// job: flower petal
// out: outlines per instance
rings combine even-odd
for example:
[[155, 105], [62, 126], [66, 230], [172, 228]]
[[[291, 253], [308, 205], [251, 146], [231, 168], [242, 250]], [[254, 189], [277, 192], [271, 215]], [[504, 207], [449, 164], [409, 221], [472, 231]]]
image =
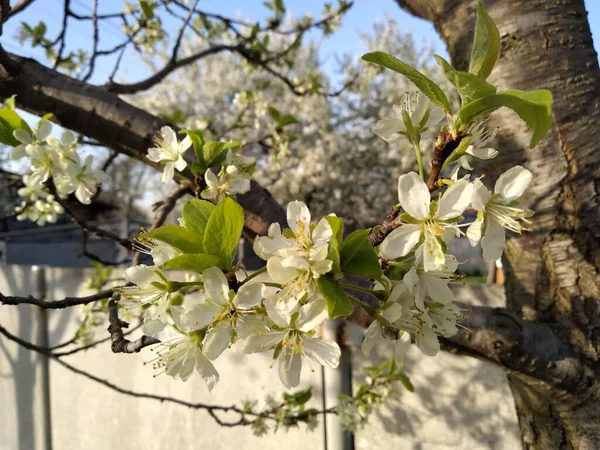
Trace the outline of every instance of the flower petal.
[[506, 200], [510, 202], [520, 197], [528, 187], [532, 179], [532, 173], [521, 166], [515, 166], [507, 171], [499, 177], [495, 184], [494, 193], [499, 194]]
[[219, 374], [213, 365], [202, 353], [200, 349], [197, 348], [195, 358], [195, 368], [208, 387], [209, 391], [215, 387], [219, 380]]
[[503, 227], [493, 219], [487, 221], [487, 225], [485, 231], [485, 235], [481, 244], [483, 251], [483, 256], [486, 262], [495, 261], [501, 257], [505, 246], [505, 231]]
[[225, 276], [221, 270], [215, 267], [208, 268], [202, 272], [205, 291], [208, 299], [220, 305], [226, 305], [229, 301], [229, 285]]
[[499, 152], [493, 148], [487, 147], [482, 148], [471, 145], [467, 148], [466, 153], [471, 155], [479, 159], [486, 160], [492, 159], [496, 157], [499, 153]]
[[435, 217], [440, 220], [448, 220], [460, 216], [465, 210], [471, 201], [473, 185], [466, 179], [461, 179], [448, 188], [443, 195], [439, 202], [438, 208]]
[[158, 276], [154, 270], [150, 269], [147, 265], [142, 264], [127, 268], [123, 276], [126, 280], [139, 286], [146, 286], [155, 281], [162, 282], [162, 279]]
[[233, 304], [237, 307], [243, 309], [249, 309], [257, 305], [261, 301], [264, 296], [264, 292], [265, 286], [261, 283], [251, 283], [249, 284], [245, 284], [240, 287], [237, 294], [233, 300]]
[[291, 350], [284, 349], [278, 359], [278, 371], [280, 379], [285, 386], [289, 389], [299, 386], [300, 376], [302, 364], [302, 355]]
[[333, 369], [339, 365], [339, 360], [341, 355], [341, 351], [337, 343], [328, 340], [321, 337], [314, 338], [314, 337], [305, 336], [302, 338], [305, 355], [323, 366], [326, 366]]
[[418, 243], [421, 236], [421, 230], [419, 225], [415, 224], [404, 224], [391, 232], [384, 240], [379, 247], [381, 256], [386, 259], [395, 259], [402, 256], [406, 256], [415, 246]]
[[430, 199], [430, 193], [425, 183], [418, 174], [414, 172], [400, 176], [398, 180], [398, 191], [399, 201], [403, 209], [409, 214], [416, 219], [422, 220], [429, 217]]
[[203, 303], [193, 307], [187, 312], [185, 314], [182, 319], [186, 329], [191, 331], [200, 329], [205, 327], [212, 323], [222, 313], [222, 307], [210, 303]]
[[298, 275], [298, 270], [293, 267], [287, 267], [282, 264], [284, 259], [278, 256], [274, 256], [269, 258], [267, 262], [267, 270], [269, 275], [274, 282], [284, 284], [286, 283]]
[[294, 233], [298, 235], [308, 234], [311, 217], [310, 212], [305, 203], [298, 201], [293, 201], [287, 204], [287, 221], [290, 228]]
[[277, 331], [267, 332], [255, 334], [250, 336], [244, 340], [242, 351], [245, 354], [268, 351], [274, 346], [278, 344], [282, 341], [284, 337], [284, 333]]
[[289, 327], [292, 312], [296, 309], [296, 302], [289, 301], [276, 294], [274, 294], [267, 297], [264, 301], [265, 308], [270, 319], [278, 326], [282, 328], [286, 328]]
[[379, 120], [372, 128], [372, 132], [383, 139], [387, 141], [394, 140], [395, 134], [401, 131], [405, 131], [406, 128], [402, 120], [396, 117], [391, 117], [385, 119]]
[[210, 329], [203, 340], [203, 352], [209, 360], [214, 360], [219, 357], [231, 342], [233, 334], [233, 329], [229, 323], [220, 323], [220, 324]]
[[375, 344], [379, 341], [384, 339], [380, 326], [378, 322], [374, 320], [369, 326], [366, 331], [364, 340], [361, 347], [362, 352], [365, 357], [369, 356]]
[[447, 282], [435, 276], [431, 275], [425, 275], [421, 278], [426, 287], [427, 293], [432, 300], [439, 303], [446, 304], [454, 300], [454, 296], [452, 292], [448, 286]]
[[296, 322], [296, 325], [299, 330], [306, 332], [313, 330], [323, 322], [328, 316], [326, 305], [325, 301], [312, 301], [300, 307], [298, 318]]
[[481, 181], [480, 179], [476, 179], [473, 183], [473, 187], [471, 201], [472, 207], [478, 211], [483, 211], [486, 205], [491, 197], [491, 194], [485, 185]]
[[162, 183], [167, 183], [173, 179], [174, 173], [174, 162], [169, 162], [165, 165], [161, 179]]
[[417, 345], [425, 355], [434, 356], [438, 353], [440, 349], [440, 345], [436, 335], [434, 331], [425, 325], [420, 331], [415, 334], [415, 340]]
[[480, 219], [479, 215], [476, 220], [467, 228], [466, 235], [472, 247], [475, 247], [481, 240], [484, 222], [484, 218], [483, 215]]

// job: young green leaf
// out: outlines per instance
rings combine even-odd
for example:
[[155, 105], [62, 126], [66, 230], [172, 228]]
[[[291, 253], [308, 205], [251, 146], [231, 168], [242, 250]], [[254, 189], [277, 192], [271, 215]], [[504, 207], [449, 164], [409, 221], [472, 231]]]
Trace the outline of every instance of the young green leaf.
[[332, 270], [333, 273], [338, 273], [341, 271], [340, 260], [340, 246], [343, 240], [343, 231], [344, 227], [343, 223], [343, 219], [332, 215], [324, 217], [329, 223], [331, 227], [333, 232], [333, 236], [329, 244], [329, 249], [327, 258], [333, 261], [333, 265]]
[[16, 146], [22, 144], [14, 137], [13, 132], [17, 129], [23, 129], [32, 134], [32, 132], [29, 126], [14, 110], [10, 108], [10, 101], [9, 106], [5, 108], [0, 108], [0, 143], [11, 146]]
[[317, 280], [317, 284], [326, 301], [329, 318], [333, 319], [338, 317], [347, 316], [351, 314], [353, 310], [353, 306], [351, 300], [342, 289], [334, 280], [331, 274], [321, 275]]
[[168, 224], [147, 232], [140, 235], [140, 238], [145, 239], [156, 239], [167, 243], [176, 248], [184, 253], [202, 253], [203, 251], [202, 237], [191, 231], [183, 227], [173, 224]]
[[552, 122], [552, 113], [551, 106], [553, 101], [551, 92], [545, 90], [530, 91], [532, 92], [512, 91], [506, 91], [481, 98], [463, 106], [457, 113], [456, 128], [463, 130], [468, 128], [469, 124], [478, 118], [488, 114], [502, 107], [508, 107], [517, 113], [532, 129], [532, 135], [530, 146], [532, 149], [545, 134], [551, 126]]
[[203, 253], [191, 253], [189, 254], [179, 255], [163, 264], [163, 269], [168, 269], [191, 270], [199, 273], [211, 267], [218, 266], [220, 261], [218, 257], [216, 256]]
[[192, 141], [193, 146], [195, 154], [197, 158], [197, 163], [198, 164], [194, 163], [198, 170], [196, 171], [192, 166], [194, 173], [200, 172], [206, 170], [208, 167], [204, 158], [204, 147], [205, 141], [202, 133], [199, 133], [188, 130], [182, 130], [182, 132], [188, 135]]
[[468, 72], [460, 71], [455, 69], [443, 58], [435, 54], [434, 57], [443, 70], [446, 77], [455, 87], [461, 98], [463, 106], [464, 105], [480, 98], [496, 93], [496, 88], [478, 76]]
[[206, 226], [203, 239], [204, 251], [219, 258], [219, 268], [226, 269], [231, 268], [233, 259], [234, 259], [244, 223], [244, 213], [242, 207], [232, 199], [228, 198], [215, 207], [210, 216]]
[[376, 52], [368, 53], [362, 56], [362, 60], [377, 64], [395, 71], [403, 75], [415, 84], [417, 88], [421, 90], [431, 101], [447, 111], [452, 111], [449, 102], [445, 94], [439, 86], [430, 79], [412, 67], [385, 52], [377, 51]]
[[204, 160], [206, 164], [206, 167], [214, 167], [219, 165], [225, 160], [227, 152], [225, 148], [225, 143], [216, 141], [209, 141], [205, 143], [203, 152], [204, 154]]
[[202, 239], [204, 235], [204, 232], [210, 216], [215, 207], [216, 206], [207, 201], [195, 199], [193, 200], [188, 200], [185, 204], [183, 208], [182, 214], [185, 228], [197, 234]]
[[375, 250], [370, 244], [368, 238], [370, 230], [365, 229], [361, 230], [357, 230], [348, 235], [341, 248], [340, 252], [341, 268], [344, 273], [362, 276], [369, 278], [379, 278], [382, 274], [382, 270]]
[[500, 54], [500, 37], [498, 29], [488, 14], [485, 7], [482, 2], [479, 2], [478, 13], [470, 63], [469, 72], [472, 73], [485, 80], [490, 74]]
[[302, 405], [308, 402], [312, 397], [312, 387], [309, 387], [308, 389], [295, 392], [290, 394], [286, 393], [282, 394], [286, 403], [290, 405]]
[[4, 101], [4, 106], [9, 109], [14, 111], [16, 106], [15, 104], [16, 98], [16, 94], [11, 96]]

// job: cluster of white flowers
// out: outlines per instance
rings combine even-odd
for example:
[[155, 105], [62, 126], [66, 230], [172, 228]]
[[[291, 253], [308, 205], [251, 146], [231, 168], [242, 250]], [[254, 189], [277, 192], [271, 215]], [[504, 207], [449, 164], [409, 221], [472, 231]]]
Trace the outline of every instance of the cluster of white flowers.
[[226, 165], [222, 166], [219, 173], [215, 174], [212, 170], [207, 170], [205, 174], [205, 180], [207, 187], [201, 193], [202, 198], [209, 200], [213, 200], [218, 203], [228, 196], [232, 196], [245, 193], [250, 190], [250, 176], [246, 169], [252, 165], [254, 161], [230, 149], [227, 154]]
[[52, 125], [46, 119], [42, 119], [36, 124], [31, 133], [24, 129], [16, 129], [13, 134], [20, 144], [14, 147], [11, 151], [10, 156], [12, 160], [18, 160], [27, 157], [31, 160], [30, 172], [22, 176], [24, 187], [18, 190], [19, 196], [23, 197], [23, 201], [16, 209], [18, 221], [27, 219], [37, 222], [40, 226], [48, 222], [56, 222], [58, 214], [62, 213], [63, 209], [46, 187], [46, 183], [51, 179], [57, 194], [61, 199], [73, 193], [82, 204], [90, 204], [94, 187], [104, 179], [103, 171], [92, 169], [93, 157], [88, 155], [83, 164], [77, 151], [75, 136], [69, 131], [65, 131], [60, 140], [50, 136]]
[[[254, 252], [266, 261], [266, 271], [270, 279], [264, 282], [249, 281], [240, 283], [214, 266], [202, 271], [201, 280], [181, 282], [171, 279], [168, 271], [159, 267], [182, 253], [165, 242], [149, 239], [139, 241], [138, 249], [153, 256], [155, 266], [138, 265], [127, 269], [124, 277], [134, 285], [122, 288], [122, 302], [126, 307], [151, 306], [144, 327], [145, 333], [160, 339], [162, 343], [153, 364], [172, 377], [187, 380], [195, 369], [212, 389], [220, 377], [212, 363], [227, 349], [240, 341], [242, 353], [269, 352], [277, 362], [280, 379], [287, 388], [298, 386], [304, 358], [334, 368], [339, 364], [340, 350], [337, 344], [315, 335], [317, 327], [328, 317], [327, 302], [319, 286], [319, 278], [332, 272], [334, 262], [329, 258], [333, 232], [330, 220], [340, 220], [332, 216], [311, 225], [311, 213], [303, 202], [293, 201], [286, 207], [289, 229], [283, 230], [277, 222], [269, 227], [268, 236], [255, 238]], [[531, 181], [531, 173], [518, 165], [498, 178], [493, 194], [477, 178], [473, 183], [466, 178], [454, 182], [442, 193], [432, 195], [423, 180], [414, 172], [400, 176], [398, 182], [398, 198], [404, 212], [400, 217], [402, 224], [385, 238], [379, 248], [379, 256], [386, 261], [391, 280], [384, 276], [375, 285], [384, 300], [373, 314], [374, 320], [366, 333], [363, 350], [368, 355], [376, 342], [391, 334], [397, 341], [394, 357], [399, 362], [412, 340], [425, 355], [434, 356], [440, 350], [439, 336], [452, 337], [457, 331], [457, 322], [463, 318], [448, 284], [456, 277], [458, 262], [454, 256], [446, 254], [448, 243], [465, 233], [461, 230], [468, 225], [466, 234], [474, 246], [481, 241], [486, 260], [500, 258], [504, 245], [504, 228], [520, 233], [532, 212], [519, 207], [517, 201]], [[479, 211], [473, 223], [462, 223], [462, 215], [469, 206]], [[183, 301], [172, 301], [182, 292], [186, 295]], [[191, 287], [201, 291], [191, 294], [185, 290]]]
[[[219, 171], [215, 173], [210, 167], [205, 173], [206, 188], [201, 193], [202, 198], [220, 203], [226, 197], [244, 193], [250, 191], [250, 168], [254, 165], [254, 161], [250, 158], [243, 156], [238, 149], [234, 150], [230, 148], [227, 152], [224, 163], [219, 166]], [[147, 157], [151, 161], [164, 165], [161, 181], [166, 184], [173, 179], [175, 170], [182, 172], [188, 164], [184, 158], [184, 154], [192, 145], [192, 140], [189, 135], [179, 142], [174, 130], [168, 126], [163, 126], [160, 131], [160, 136], [155, 138], [155, 147], [149, 148]]]
[[[169, 272], [158, 266], [178, 254], [177, 250], [160, 241], [145, 240], [143, 251], [153, 256], [156, 266], [138, 265], [127, 269], [124, 276], [132, 285], [121, 289], [122, 304], [128, 308], [152, 305], [153, 309], [144, 322], [144, 332], [162, 340], [153, 364], [157, 368], [162, 368], [166, 374], [186, 381], [195, 368], [211, 390], [220, 378], [211, 361], [217, 359], [225, 350], [240, 340], [242, 353], [271, 352], [277, 361], [279, 377], [285, 386], [291, 388], [299, 384], [303, 358], [307, 357], [318, 364], [337, 367], [341, 352], [337, 344], [315, 335], [315, 330], [327, 317], [326, 305], [313, 280], [331, 270], [332, 262], [326, 258], [332, 233], [329, 223], [324, 219], [312, 231], [310, 225], [310, 212], [302, 202], [293, 202], [288, 207], [288, 219], [291, 229], [282, 234], [278, 225], [271, 226], [269, 237], [258, 238], [255, 245], [262, 256], [268, 259], [267, 268], [272, 281], [282, 284], [266, 283], [280, 287], [271, 292], [263, 282], [243, 282], [235, 292], [230, 289], [229, 282], [222, 270], [212, 267], [202, 271], [201, 281], [179, 282], [169, 279]], [[188, 286], [201, 286], [201, 291], [186, 296], [182, 305], [176, 305], [172, 301], [175, 293]]]
[[[438, 336], [450, 337], [457, 333], [456, 323], [462, 318], [460, 310], [453, 302], [454, 296], [448, 285], [455, 276], [458, 264], [454, 256], [446, 254], [447, 245], [455, 238], [464, 234], [460, 228], [469, 225], [466, 234], [473, 246], [481, 243], [485, 261], [492, 261], [502, 257], [505, 241], [505, 229], [521, 233], [533, 212], [519, 206], [517, 200], [529, 185], [532, 175], [528, 170], [516, 165], [499, 177], [492, 194], [478, 178], [472, 183], [465, 178], [453, 183], [439, 198], [433, 199], [424, 181], [414, 172], [401, 176], [398, 182], [398, 193], [400, 205], [405, 212], [400, 216], [403, 224], [388, 235], [380, 246], [380, 256], [387, 259], [404, 274], [401, 280], [390, 282], [394, 286], [388, 299], [378, 310], [374, 321], [367, 331], [363, 351], [367, 356], [377, 340], [383, 339], [386, 329], [397, 334], [395, 358], [401, 360], [412, 337], [423, 353], [432, 356], [438, 353], [440, 348]], [[474, 222], [461, 224], [462, 213], [470, 207], [478, 211], [477, 218]]]

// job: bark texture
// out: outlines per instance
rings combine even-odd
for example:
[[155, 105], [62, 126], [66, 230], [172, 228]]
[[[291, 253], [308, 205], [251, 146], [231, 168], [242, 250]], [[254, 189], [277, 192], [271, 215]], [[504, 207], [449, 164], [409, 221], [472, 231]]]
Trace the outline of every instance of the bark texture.
[[[600, 75], [583, 0], [485, 0], [485, 4], [502, 35], [501, 57], [489, 80], [501, 90], [511, 89], [530, 90], [546, 88], [554, 95], [554, 126], [542, 142], [533, 151], [526, 148], [529, 135], [526, 125], [511, 111], [503, 110], [494, 113], [489, 126], [501, 126], [501, 134], [494, 144], [501, 154], [491, 165], [483, 167], [493, 181], [512, 165], [520, 164], [532, 171], [535, 179], [524, 200], [536, 213], [533, 233], [508, 238], [505, 259], [507, 270], [506, 296], [508, 309], [523, 319], [548, 326], [560, 337], [568, 354], [581, 364], [579, 371], [567, 370], [568, 376], [562, 381], [544, 377], [543, 358], [522, 358], [520, 366], [534, 365], [539, 367], [539, 374], [532, 376], [512, 373], [510, 365], [520, 358], [516, 354], [504, 363], [515, 399], [524, 447], [528, 449], [600, 449], [599, 363], [600, 337], [600, 249], [600, 160], [598, 156]], [[432, 21], [447, 45], [454, 64], [465, 71], [468, 66], [477, 2], [453, 0], [397, 0], [398, 4], [414, 14]]]

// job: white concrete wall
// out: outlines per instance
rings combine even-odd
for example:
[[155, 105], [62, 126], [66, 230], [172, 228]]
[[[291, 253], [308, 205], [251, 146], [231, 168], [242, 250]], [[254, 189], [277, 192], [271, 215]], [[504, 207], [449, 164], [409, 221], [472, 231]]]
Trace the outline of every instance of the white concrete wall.
[[[416, 388], [416, 393], [404, 392], [399, 400], [394, 400], [373, 416], [370, 424], [356, 436], [356, 449], [520, 449], [513, 402], [504, 375], [499, 371], [478, 361], [444, 354], [433, 359], [411, 350], [405, 367]], [[168, 449], [172, 448], [225, 449], [324, 449], [322, 426], [310, 433], [303, 428], [256, 438], [248, 427], [221, 428], [204, 412], [172, 404], [125, 396], [50, 362], [53, 449]], [[269, 358], [263, 355], [243, 356], [231, 351], [215, 363], [222, 379], [212, 394], [197, 376], [184, 383], [162, 376], [152, 378], [152, 369], [142, 363], [151, 358], [151, 352], [145, 351], [137, 355], [112, 354], [108, 344], [64, 358], [70, 363], [126, 389], [221, 405], [232, 405], [247, 397], [262, 399], [268, 392], [280, 395], [283, 391], [275, 370], [268, 368]], [[36, 430], [40, 421], [36, 388], [39, 382], [39, 356], [0, 337], [0, 450], [30, 450], [42, 448], [42, 438]], [[0, 306], [0, 324], [24, 339], [36, 342], [36, 308]], [[33, 292], [32, 272], [27, 266], [0, 266], [0, 293], [23, 295]], [[51, 300], [75, 294], [83, 274], [80, 270], [48, 269], [48, 293]], [[71, 338], [78, 322], [75, 310], [49, 312], [51, 346]], [[363, 380], [361, 364], [374, 364], [385, 359], [388, 349], [380, 347], [371, 361], [364, 361], [358, 347], [363, 331], [351, 326], [350, 334], [353, 345], [354, 377], [355, 387]], [[320, 371], [305, 372], [303, 386], [313, 385], [314, 398], [312, 406], [319, 408], [321, 404]]]

